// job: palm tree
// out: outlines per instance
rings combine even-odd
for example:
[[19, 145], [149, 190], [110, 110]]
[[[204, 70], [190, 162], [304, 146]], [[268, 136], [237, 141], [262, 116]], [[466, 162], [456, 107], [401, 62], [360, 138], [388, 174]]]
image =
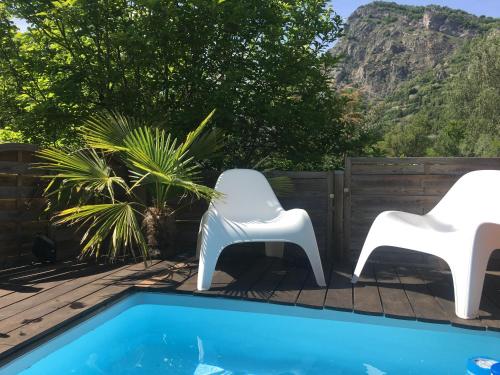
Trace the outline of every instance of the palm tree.
[[210, 200], [217, 193], [200, 182], [201, 165], [198, 161], [220, 149], [220, 138], [215, 131], [203, 132], [214, 113], [213, 110], [194, 131], [190, 132], [181, 143], [164, 130], [146, 125], [140, 121], [114, 112], [102, 112], [88, 119], [81, 128], [84, 147], [76, 151], [64, 148], [48, 148], [38, 152], [38, 156], [42, 161], [36, 166], [49, 172], [50, 181], [44, 193], [49, 201], [55, 224], [77, 225], [80, 229], [82, 246], [81, 256], [107, 256], [111, 261], [119, 255], [131, 254], [135, 257], [139, 255], [145, 260], [158, 251], [168, 256], [173, 250], [173, 209], [168, 203], [173, 198], [185, 199], [189, 197]]

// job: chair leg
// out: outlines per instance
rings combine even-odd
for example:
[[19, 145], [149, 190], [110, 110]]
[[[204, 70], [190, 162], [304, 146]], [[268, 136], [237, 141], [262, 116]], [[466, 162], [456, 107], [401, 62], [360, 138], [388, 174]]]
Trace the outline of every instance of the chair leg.
[[197, 285], [197, 290], [206, 290], [210, 289], [211, 284], [217, 261], [224, 247], [223, 243], [225, 242], [221, 233], [215, 229], [217, 228], [214, 224], [209, 232], [204, 225], [204, 221], [207, 217], [203, 217], [198, 235], [197, 252], [197, 256], [199, 260], [198, 268]]
[[213, 275], [217, 262], [219, 256], [222, 251], [222, 248], [220, 248], [216, 251], [207, 252], [208, 245], [207, 247], [201, 249], [199, 263], [198, 268], [197, 285], [197, 289], [201, 291], [204, 290], [209, 290], [211, 285]]
[[317, 251], [312, 253], [308, 254], [308, 257], [311, 264], [317, 285], [321, 287], [326, 287], [326, 284], [320, 256], [319, 255], [319, 251]]
[[489, 259], [489, 255], [477, 253], [471, 259], [470, 265], [459, 264], [451, 269], [453, 278], [455, 302], [455, 312], [458, 317], [464, 319], [472, 319], [478, 316], [487, 265]]
[[319, 254], [319, 250], [317, 244], [314, 233], [306, 238], [307, 242], [298, 243], [298, 245], [302, 247], [306, 253], [312, 268], [315, 278], [317, 285], [321, 287], [325, 287], [326, 285], [321, 259]]
[[367, 261], [367, 260], [376, 247], [369, 243], [367, 238], [363, 247], [357, 262], [352, 279], [351, 280], [352, 283], [356, 283], [358, 280]]
[[197, 236], [197, 243], [195, 259], [199, 260], [200, 256], [201, 249], [203, 242], [204, 236], [206, 235], [204, 231], [205, 231], [206, 223], [207, 219], [208, 211], [202, 216]]

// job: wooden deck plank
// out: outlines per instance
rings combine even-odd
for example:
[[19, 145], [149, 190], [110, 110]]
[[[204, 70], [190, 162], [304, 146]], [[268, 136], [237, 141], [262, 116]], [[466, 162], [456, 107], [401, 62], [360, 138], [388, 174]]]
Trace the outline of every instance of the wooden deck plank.
[[142, 281], [151, 279], [165, 275], [170, 271], [170, 269], [178, 263], [178, 261], [167, 261], [164, 260], [160, 261], [154, 261], [145, 268], [143, 263], [138, 264], [130, 266], [126, 268], [127, 272], [125, 274], [115, 273], [109, 275], [104, 278], [107, 280], [112, 280], [123, 285], [135, 285]]
[[135, 286], [139, 288], [145, 288], [167, 290], [171, 290], [181, 286], [187, 279], [196, 274], [197, 270], [197, 262], [193, 259], [188, 259], [184, 260], [180, 260], [177, 262], [167, 262], [163, 263], [166, 268], [162, 271], [156, 273], [136, 282]]
[[[25, 264], [23, 265], [19, 265], [6, 268], [0, 270], [0, 280], [6, 279], [10, 277], [10, 276], [19, 272], [29, 272], [37, 268], [37, 266], [33, 264]], [[45, 265], [47, 266], [51, 266], [53, 267], [59, 264], [55, 264]]]
[[249, 262], [244, 262], [233, 257], [227, 257], [220, 260], [212, 279], [212, 283], [210, 289], [206, 291], [200, 291], [196, 290], [194, 294], [218, 296], [222, 295], [229, 286], [235, 283], [244, 272], [252, 265], [255, 260], [255, 258], [250, 259]]
[[358, 313], [373, 315], [383, 315], [383, 311], [378, 288], [375, 278], [372, 266], [371, 264], [367, 264], [364, 269], [358, 281], [354, 286], [353, 291], [353, 310]]
[[[317, 285], [315, 277], [313, 272], [311, 271], [308, 276], [301, 290], [296, 302], [296, 305], [307, 307], [322, 309], [324, 305], [327, 292], [327, 287], [320, 287]], [[329, 281], [332, 267], [329, 264], [324, 271], [324, 278]]]
[[[40, 282], [40, 278], [53, 278], [65, 273], [67, 271], [74, 272], [74, 270], [81, 268], [83, 265], [73, 262], [65, 262], [61, 264], [43, 266], [33, 266], [29, 268], [22, 268], [22, 270], [14, 273], [0, 280], [0, 307], [2, 307], [19, 300], [23, 293], [29, 293], [31, 292], [35, 294], [43, 289], [44, 285]], [[65, 281], [61, 280], [55, 283], [56, 284], [64, 282]], [[11, 295], [7, 298], [1, 298], [9, 295]], [[49, 284], [48, 287], [49, 287], [54, 284]]]
[[131, 286], [127, 285], [119, 285], [113, 284], [97, 291], [97, 292], [75, 301], [70, 305], [64, 307], [44, 316], [43, 319], [32, 322], [10, 332], [8, 337], [2, 339], [2, 344], [9, 345], [17, 345], [23, 343], [48, 332], [57, 329], [69, 319], [81, 314], [94, 307], [100, 303], [115, 297], [128, 290]]
[[4, 337], [14, 330], [27, 324], [43, 319], [44, 316], [64, 307], [73, 304], [75, 307], [75, 301], [98, 291], [110, 285], [111, 281], [106, 282], [105, 280], [100, 279], [80, 287], [70, 292], [56, 298], [45, 301], [22, 312], [0, 321], [0, 336]]
[[295, 266], [288, 269], [286, 274], [276, 288], [268, 300], [269, 302], [282, 304], [293, 305], [295, 304], [299, 295], [301, 289], [305, 282], [309, 272], [309, 269], [304, 267], [299, 266]]
[[415, 314], [400, 281], [398, 276], [392, 267], [380, 265], [374, 265], [375, 276], [377, 283], [384, 313], [385, 316], [394, 318], [407, 319], [416, 319]]
[[[74, 264], [61, 267], [41, 270], [37, 269], [33, 270], [33, 274], [18, 275], [2, 283], [3, 294], [0, 298], [0, 306], [6, 306], [50, 288], [56, 286], [76, 277], [79, 273], [84, 271], [85, 266], [80, 264]], [[88, 271], [88, 265], [86, 268]]]
[[74, 262], [69, 264], [65, 264], [61, 267], [47, 268], [44, 267], [35, 269], [34, 272], [31, 272], [13, 276], [8, 278], [8, 282], [15, 285], [39, 284], [42, 282], [64, 277], [65, 276], [70, 276], [76, 272], [88, 269], [92, 267], [99, 266], [99, 264], [91, 264]]
[[[30, 307], [20, 311], [14, 315], [0, 321], [0, 334], [2, 337], [9, 336], [9, 333], [25, 325], [42, 320], [44, 316], [54, 312], [64, 307], [69, 306], [77, 309], [78, 303], [74, 302], [98, 291], [112, 284], [116, 284], [143, 269], [145, 265], [130, 265], [109, 270], [104, 272], [94, 273], [90, 275], [76, 279], [71, 284], [73, 288], [65, 293], [55, 296], [51, 293], [53, 289], [46, 293], [37, 293], [38, 303], [32, 303]], [[120, 275], [117, 278], [109, 277], [114, 275]], [[8, 307], [13, 307], [13, 304]]]
[[287, 261], [280, 259], [275, 259], [272, 264], [256, 283], [248, 290], [246, 298], [247, 299], [255, 301], [267, 302], [272, 295], [279, 284], [285, 276], [287, 274], [287, 270], [292, 267]]
[[486, 327], [480, 319], [462, 319], [456, 316], [455, 312], [455, 308], [453, 286], [453, 282], [450, 272], [420, 269], [418, 271], [419, 276], [424, 282], [431, 293], [445, 312], [446, 312], [452, 325], [469, 328], [478, 329], [485, 329]]
[[328, 289], [325, 300], [324, 307], [337, 310], [348, 311], [353, 311], [353, 284], [351, 283], [352, 271], [351, 265], [343, 263], [334, 263], [329, 282]]
[[73, 261], [65, 261], [52, 264], [43, 264], [22, 266], [5, 269], [0, 271], [0, 282], [10, 282], [16, 278], [19, 278], [25, 276], [32, 276], [38, 274], [44, 273], [57, 272], [64, 268], [74, 267], [76, 265], [87, 264]]
[[10, 284], [3, 284], [5, 285], [0, 284], [0, 298], [7, 295], [15, 292]]
[[[54, 281], [38, 284], [34, 291], [30, 291], [27, 293], [17, 293], [10, 298], [11, 294], [0, 300], [0, 320], [19, 313], [31, 307], [47, 300], [55, 298], [79, 287], [87, 282], [87, 275], [89, 279], [95, 279], [99, 278], [99, 268], [93, 267], [86, 270], [80, 270], [75, 273], [74, 278]], [[109, 270], [108, 266], [105, 270]]]
[[404, 267], [397, 267], [396, 271], [402, 284], [414, 312], [417, 320], [439, 323], [449, 323], [449, 317], [430, 293], [423, 281], [417, 276], [415, 270]]
[[275, 259], [268, 257], [260, 257], [254, 262], [252, 266], [246, 269], [245, 271], [235, 282], [230, 284], [221, 294], [221, 296], [233, 298], [247, 298], [247, 293], [253, 285], [257, 283], [261, 278], [262, 276], [272, 264]]
[[178, 285], [174, 287], [174, 291], [180, 293], [190, 294], [195, 292], [197, 288], [197, 276], [198, 267], [193, 267], [195, 268], [190, 268], [186, 278]]

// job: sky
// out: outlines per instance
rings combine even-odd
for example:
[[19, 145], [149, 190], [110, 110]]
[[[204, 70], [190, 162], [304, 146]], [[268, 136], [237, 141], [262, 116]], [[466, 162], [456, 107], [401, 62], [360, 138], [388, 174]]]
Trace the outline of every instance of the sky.
[[[500, 0], [397, 0], [397, 4], [414, 5], [427, 5], [434, 4], [462, 10], [479, 16], [482, 15], [494, 17], [500, 17]], [[372, 0], [331, 0], [331, 3], [335, 11], [346, 20], [353, 11], [360, 6], [372, 2]], [[26, 21], [17, 19], [16, 24], [21, 31], [26, 30]]]
[[[500, 0], [397, 0], [396, 3], [406, 5], [428, 5], [432, 4], [446, 6], [455, 9], [460, 9], [479, 16], [483, 15], [493, 17], [500, 17]], [[331, 0], [331, 4], [336, 12], [346, 20], [352, 12], [360, 6], [372, 2], [372, 0]]]

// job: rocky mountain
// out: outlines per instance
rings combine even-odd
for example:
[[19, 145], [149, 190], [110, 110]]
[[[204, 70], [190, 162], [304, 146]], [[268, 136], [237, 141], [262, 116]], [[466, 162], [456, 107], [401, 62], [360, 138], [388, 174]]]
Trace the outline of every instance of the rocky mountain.
[[390, 2], [375, 2], [360, 7], [348, 18], [345, 35], [330, 52], [335, 55], [341, 56], [342, 60], [335, 74], [337, 83], [340, 87], [349, 85], [362, 89], [370, 99], [381, 99], [397, 90], [404, 83], [415, 78], [424, 73], [432, 71], [435, 77], [446, 77], [448, 62], [453, 53], [471, 39], [499, 27], [498, 19], [486, 17], [477, 17], [462, 11], [438, 6], [405, 6]]

